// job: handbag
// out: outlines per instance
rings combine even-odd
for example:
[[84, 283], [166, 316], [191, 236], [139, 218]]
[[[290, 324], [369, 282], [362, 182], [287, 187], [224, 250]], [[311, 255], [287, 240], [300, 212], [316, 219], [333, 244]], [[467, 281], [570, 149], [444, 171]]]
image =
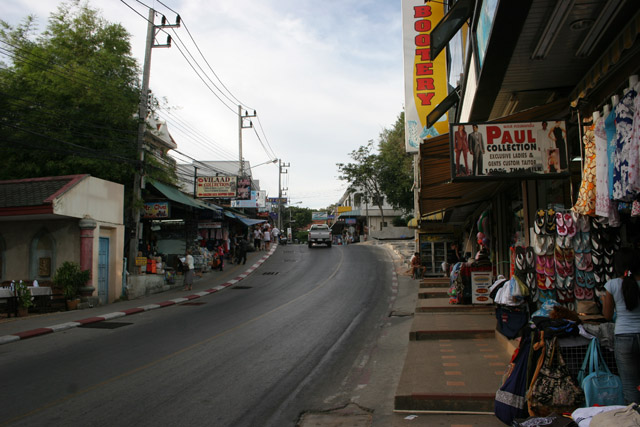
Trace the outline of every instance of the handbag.
[[621, 379], [617, 376], [611, 373], [602, 356], [597, 338], [593, 338], [588, 347], [586, 355], [578, 375], [578, 381], [584, 391], [586, 403], [587, 407], [598, 405], [602, 406], [621, 405], [625, 404]]
[[515, 418], [522, 418], [528, 416], [526, 400], [526, 395], [528, 364], [529, 354], [531, 346], [531, 341], [527, 335], [522, 340], [513, 361], [513, 366], [510, 374], [496, 393], [494, 407], [494, 413], [496, 417], [509, 426]]
[[557, 336], [549, 340], [544, 340], [544, 332], [541, 332], [541, 340], [534, 345], [534, 349], [542, 349], [527, 397], [529, 412], [530, 416], [546, 416], [553, 412], [559, 413], [572, 412], [584, 403], [584, 395], [583, 391], [569, 373], [557, 344]]

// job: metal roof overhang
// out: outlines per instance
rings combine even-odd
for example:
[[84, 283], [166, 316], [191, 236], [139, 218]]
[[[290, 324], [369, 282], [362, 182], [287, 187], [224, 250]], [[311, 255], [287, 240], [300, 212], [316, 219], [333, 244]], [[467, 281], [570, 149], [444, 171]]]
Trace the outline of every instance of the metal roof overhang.
[[[420, 146], [421, 171], [421, 185], [419, 199], [420, 212], [422, 216], [443, 210], [478, 204], [491, 199], [494, 195], [506, 187], [514, 180], [462, 182], [457, 183], [451, 182], [451, 164], [449, 133], [425, 140]], [[503, 122], [532, 121], [566, 116], [569, 111], [569, 102], [565, 99], [520, 112], [500, 119], [494, 122]]]

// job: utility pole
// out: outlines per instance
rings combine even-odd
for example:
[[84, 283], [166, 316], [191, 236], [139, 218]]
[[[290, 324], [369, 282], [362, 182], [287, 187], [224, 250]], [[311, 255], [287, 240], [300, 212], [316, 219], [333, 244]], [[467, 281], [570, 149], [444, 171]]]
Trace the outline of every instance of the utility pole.
[[287, 168], [290, 167], [290, 163], [285, 164], [281, 162], [281, 159], [278, 159], [279, 169], [279, 181], [278, 188], [279, 186], [278, 203], [278, 228], [282, 231], [282, 194], [283, 188], [282, 189], [281, 179], [282, 175], [289, 172], [285, 170], [283, 173], [283, 168]]
[[146, 128], [146, 119], [149, 108], [149, 85], [152, 47], [171, 47], [171, 37], [167, 36], [167, 44], [163, 45], [158, 45], [154, 44], [156, 32], [156, 28], [176, 28], [180, 26], [180, 16], [178, 15], [176, 19], [176, 24], [167, 24], [164, 15], [160, 26], [154, 25], [155, 9], [149, 8], [148, 23], [145, 51], [145, 57], [143, 69], [142, 88], [139, 106], [138, 120], [137, 145], [137, 152], [139, 156], [134, 178], [132, 208], [132, 213], [134, 224], [130, 241], [128, 266], [130, 274], [134, 274], [135, 270], [135, 259], [137, 255], [139, 241], [142, 237], [142, 228], [140, 222], [140, 209], [138, 206], [141, 200], [141, 195], [144, 179], [144, 136]]
[[249, 121], [249, 125], [244, 125], [244, 119], [256, 117], [256, 111], [254, 110], [252, 115], [249, 115], [246, 109], [243, 117], [242, 112], [242, 106], [238, 104], [239, 136], [239, 177], [244, 176], [244, 166], [242, 150], [242, 130], [246, 128], [253, 128], [252, 121]]

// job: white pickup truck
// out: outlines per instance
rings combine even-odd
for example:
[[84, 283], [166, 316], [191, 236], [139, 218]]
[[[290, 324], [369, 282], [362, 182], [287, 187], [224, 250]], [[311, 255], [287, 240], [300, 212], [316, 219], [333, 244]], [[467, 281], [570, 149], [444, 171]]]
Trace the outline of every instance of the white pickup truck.
[[308, 234], [308, 247], [311, 248], [314, 243], [320, 243], [325, 244], [330, 248], [332, 244], [332, 239], [331, 230], [328, 225], [324, 224], [313, 224], [310, 228]]

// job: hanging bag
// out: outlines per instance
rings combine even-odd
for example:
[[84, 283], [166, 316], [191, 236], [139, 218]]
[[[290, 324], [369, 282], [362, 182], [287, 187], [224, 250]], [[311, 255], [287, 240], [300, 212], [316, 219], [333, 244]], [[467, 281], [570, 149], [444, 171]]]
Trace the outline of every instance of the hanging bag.
[[512, 363], [513, 367], [508, 377], [496, 393], [495, 397], [494, 412], [497, 418], [509, 426], [515, 418], [528, 417], [526, 397], [528, 363], [531, 341], [527, 335], [523, 338]]
[[586, 406], [589, 407], [596, 405], [602, 406], [621, 405], [625, 405], [621, 379], [617, 376], [611, 373], [602, 356], [597, 338], [594, 338], [589, 345], [584, 361], [578, 375], [578, 381], [585, 393]]
[[546, 416], [553, 412], [560, 413], [571, 412], [584, 404], [584, 393], [569, 373], [558, 347], [557, 338], [545, 341], [543, 331], [540, 342], [535, 344], [534, 349], [541, 349], [542, 353], [539, 358], [527, 397], [530, 416]]

